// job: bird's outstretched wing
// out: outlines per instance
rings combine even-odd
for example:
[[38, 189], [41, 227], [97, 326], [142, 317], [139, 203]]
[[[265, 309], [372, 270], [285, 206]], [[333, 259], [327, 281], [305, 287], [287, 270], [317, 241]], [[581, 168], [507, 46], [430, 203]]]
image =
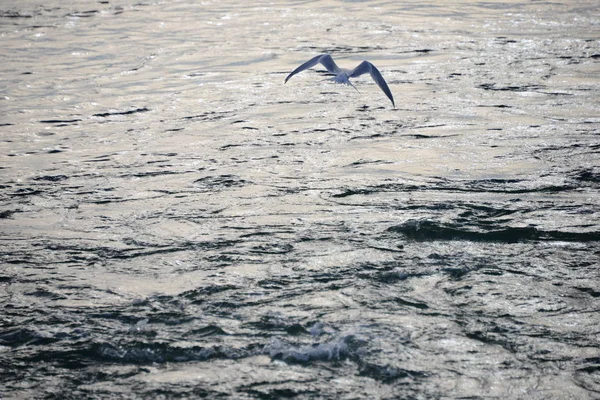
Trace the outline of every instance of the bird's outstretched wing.
[[314, 66], [319, 63], [323, 65], [329, 72], [337, 75], [340, 71], [339, 67], [335, 63], [332, 58], [329, 54], [323, 54], [317, 56], [313, 58], [301, 65], [289, 74], [285, 80], [284, 84], [294, 75], [302, 71], [310, 68]]
[[395, 109], [394, 99], [391, 92], [386, 82], [379, 71], [374, 65], [367, 61], [364, 61], [355, 68], [349, 72], [349, 77], [351, 78], [359, 76], [364, 74], [369, 73], [372, 78], [391, 101]]

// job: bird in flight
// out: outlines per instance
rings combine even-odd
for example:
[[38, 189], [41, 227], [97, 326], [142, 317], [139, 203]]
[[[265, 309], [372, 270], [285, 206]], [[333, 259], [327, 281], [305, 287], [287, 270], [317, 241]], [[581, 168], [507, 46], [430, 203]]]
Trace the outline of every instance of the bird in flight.
[[300, 72], [310, 68], [320, 63], [331, 73], [335, 75], [335, 76], [329, 79], [335, 82], [349, 85], [358, 91], [355, 86], [351, 83], [349, 79], [368, 73], [390, 100], [395, 109], [394, 99], [391, 92], [386, 82], [379, 71], [374, 65], [367, 61], [361, 62], [356, 68], [352, 69], [339, 68], [329, 54], [322, 54], [311, 59], [298, 67], [287, 76], [284, 83], [286, 83], [291, 77]]

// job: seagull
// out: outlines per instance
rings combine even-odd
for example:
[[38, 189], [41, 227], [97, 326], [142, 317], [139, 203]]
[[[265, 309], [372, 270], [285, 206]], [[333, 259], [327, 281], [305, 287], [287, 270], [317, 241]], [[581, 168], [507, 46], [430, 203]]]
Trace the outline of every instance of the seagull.
[[395, 109], [394, 99], [391, 92], [386, 82], [377, 68], [371, 63], [367, 61], [361, 62], [356, 68], [352, 69], [339, 68], [329, 54], [322, 54], [311, 59], [298, 67], [287, 76], [284, 83], [286, 83], [291, 77], [300, 72], [310, 68], [320, 63], [331, 73], [335, 75], [334, 77], [328, 79], [337, 83], [346, 84], [351, 86], [358, 91], [355, 86], [351, 83], [349, 79], [368, 73], [390, 100]]

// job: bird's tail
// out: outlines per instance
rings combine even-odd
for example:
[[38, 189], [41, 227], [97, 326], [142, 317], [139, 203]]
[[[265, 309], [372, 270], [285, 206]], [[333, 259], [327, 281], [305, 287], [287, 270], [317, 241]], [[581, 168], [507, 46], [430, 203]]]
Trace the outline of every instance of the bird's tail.
[[[360, 95], [360, 91], [348, 80], [347, 80], [343, 82], [339, 82], [339, 83], [343, 83], [352, 86]], [[336, 78], [337, 78], [336, 76], [328, 78], [322, 80], [325, 81], [331, 81], [338, 82]]]
[[351, 86], [360, 94], [360, 92], [348, 79], [347, 84]]

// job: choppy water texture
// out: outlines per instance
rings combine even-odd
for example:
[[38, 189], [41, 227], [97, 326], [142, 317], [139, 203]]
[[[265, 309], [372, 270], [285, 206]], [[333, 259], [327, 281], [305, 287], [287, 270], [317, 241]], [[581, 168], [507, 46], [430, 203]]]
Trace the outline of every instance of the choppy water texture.
[[[595, 1], [422, 2], [414, 1], [301, 1], [255, 2], [241, 7], [239, 1], [175, 2], [2, 2], [0, 12], [0, 135], [0, 258], [0, 398], [226, 398], [255, 399], [462, 398], [587, 399], [600, 398], [600, 12]], [[398, 104], [396, 110], [367, 75], [353, 80], [360, 92], [324, 80], [323, 67], [305, 71], [283, 85], [284, 77], [301, 62], [328, 51], [342, 67], [353, 67], [365, 58], [377, 65], [388, 82]]]

